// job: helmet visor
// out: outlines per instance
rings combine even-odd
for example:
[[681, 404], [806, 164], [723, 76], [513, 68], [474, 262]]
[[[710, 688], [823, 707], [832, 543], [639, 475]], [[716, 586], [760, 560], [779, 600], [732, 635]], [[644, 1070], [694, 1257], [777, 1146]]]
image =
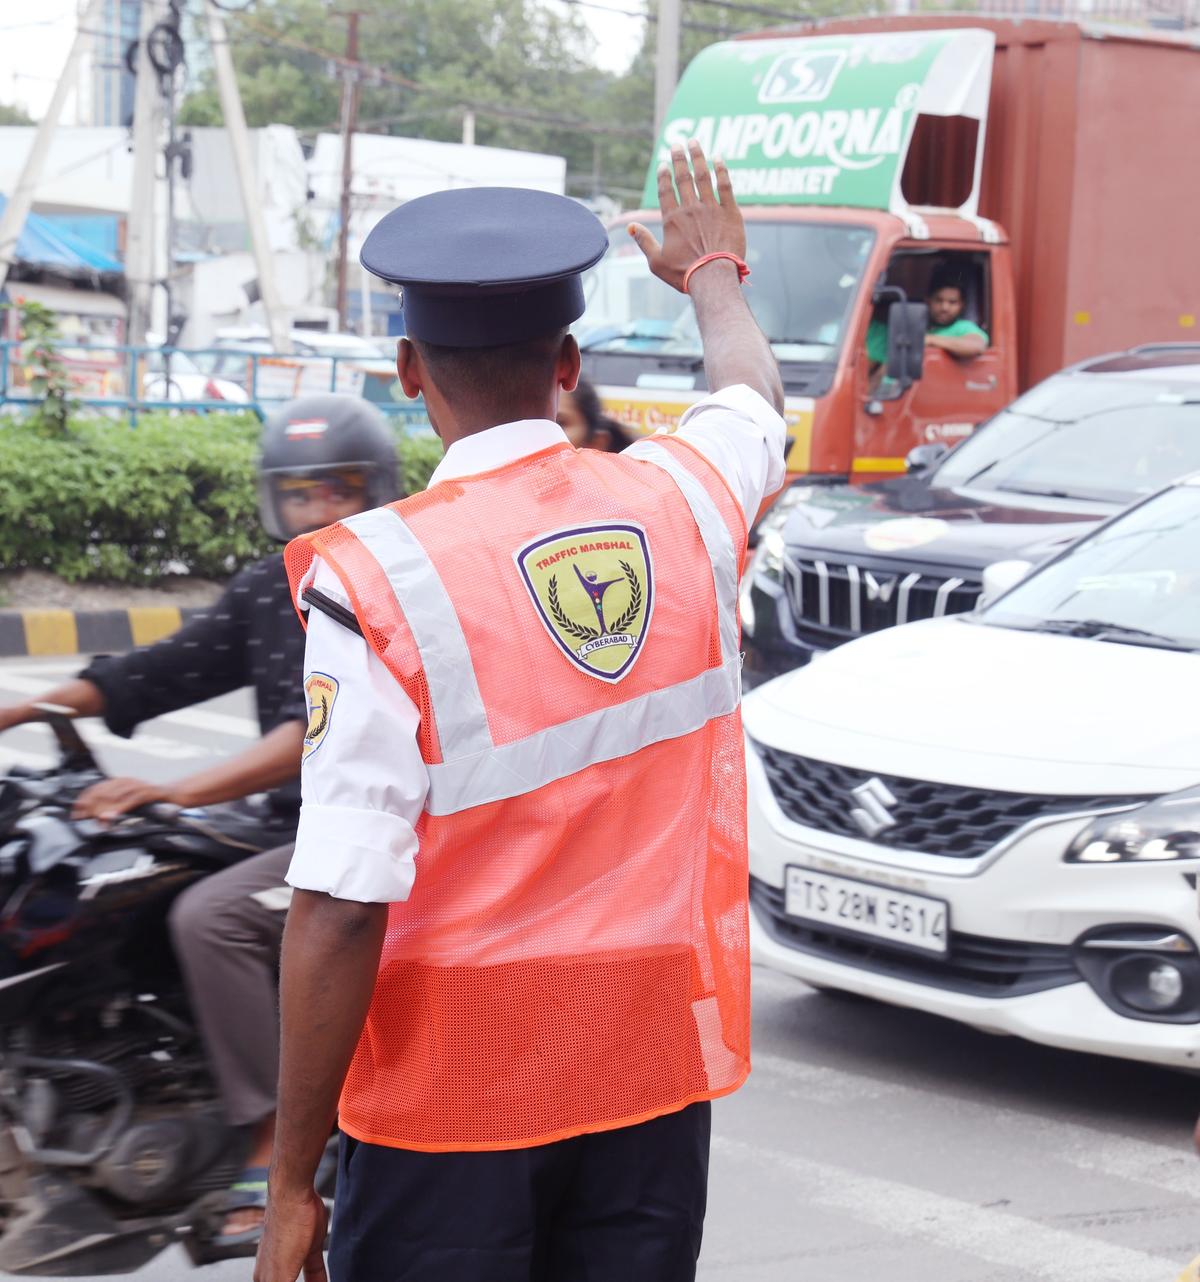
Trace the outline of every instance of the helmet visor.
[[274, 511], [283, 537], [289, 537], [315, 530], [370, 507], [371, 474], [368, 467], [347, 466], [309, 473], [274, 472], [268, 478]]

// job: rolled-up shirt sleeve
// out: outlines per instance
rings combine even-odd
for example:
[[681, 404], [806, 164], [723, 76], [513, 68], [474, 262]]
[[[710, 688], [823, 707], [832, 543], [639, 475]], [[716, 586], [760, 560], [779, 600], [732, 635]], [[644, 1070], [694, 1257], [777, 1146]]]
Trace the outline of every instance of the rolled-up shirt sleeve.
[[[361, 902], [394, 902], [406, 900], [415, 881], [418, 840], [415, 830], [428, 792], [428, 773], [418, 745], [419, 712], [407, 695], [362, 637], [318, 611], [310, 609], [304, 673], [306, 686], [315, 676], [328, 701], [324, 726], [315, 737], [311, 727], [301, 774], [302, 804], [296, 847], [286, 880], [294, 887]], [[318, 565], [313, 586], [345, 605], [346, 599], [335, 576], [323, 565]]]
[[[698, 450], [719, 472], [732, 492], [741, 502], [748, 524], [753, 524], [764, 498], [771, 496], [782, 486], [785, 479], [786, 424], [784, 419], [761, 395], [746, 385], [738, 384], [720, 390], [695, 403], [682, 415], [675, 434]], [[636, 455], [639, 443], [629, 448]]]

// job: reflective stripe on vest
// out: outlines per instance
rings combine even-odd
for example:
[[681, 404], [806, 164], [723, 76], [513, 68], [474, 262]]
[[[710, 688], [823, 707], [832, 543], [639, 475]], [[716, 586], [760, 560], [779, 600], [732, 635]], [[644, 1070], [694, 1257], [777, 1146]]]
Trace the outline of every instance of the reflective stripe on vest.
[[695, 732], [711, 720], [734, 712], [740, 701], [740, 661], [737, 626], [738, 556], [729, 528], [702, 483], [664, 447], [648, 443], [637, 447], [635, 457], [661, 469], [674, 481], [694, 517], [710, 561], [718, 611], [722, 664], [691, 679], [568, 721], [507, 744], [494, 744], [459, 619], [431, 560], [406, 523], [392, 508], [379, 509], [343, 520], [382, 569], [409, 626], [424, 670], [444, 761], [427, 766], [430, 784], [425, 808], [430, 815], [443, 816], [528, 793], [601, 763], [630, 755], [647, 746]]
[[712, 566], [714, 586], [718, 608], [722, 662], [728, 664], [738, 652], [739, 643], [737, 611], [739, 557], [726, 523], [701, 482], [663, 446], [652, 441], [636, 442], [629, 452], [630, 456], [651, 463], [666, 472], [676, 484], [689, 507], [698, 527]]
[[467, 756], [492, 749], [493, 743], [466, 641], [456, 611], [430, 558], [400, 514], [387, 506], [347, 518], [340, 523], [353, 531], [379, 564], [393, 590], [420, 653], [444, 758]]

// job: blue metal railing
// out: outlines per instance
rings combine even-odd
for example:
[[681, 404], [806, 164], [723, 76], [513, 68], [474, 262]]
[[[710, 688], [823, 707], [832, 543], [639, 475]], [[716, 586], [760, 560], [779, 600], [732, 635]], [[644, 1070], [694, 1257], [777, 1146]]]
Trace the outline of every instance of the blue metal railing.
[[[115, 412], [135, 423], [140, 413], [157, 410], [208, 412], [251, 412], [263, 418], [288, 399], [317, 392], [342, 391], [361, 396], [393, 419], [406, 434], [431, 431], [423, 402], [404, 400], [391, 362], [339, 355], [293, 355], [229, 348], [167, 348], [143, 346], [82, 344], [64, 339], [47, 344], [57, 350], [74, 388], [72, 398], [78, 405], [104, 412]], [[0, 341], [0, 408], [11, 411], [30, 408], [38, 400], [28, 387], [19, 341]]]

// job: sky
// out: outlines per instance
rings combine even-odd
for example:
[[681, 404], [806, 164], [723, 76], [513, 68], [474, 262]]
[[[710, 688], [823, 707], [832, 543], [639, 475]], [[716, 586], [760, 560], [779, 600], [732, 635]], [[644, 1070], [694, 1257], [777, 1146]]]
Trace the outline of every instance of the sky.
[[[27, 0], [0, 0], [0, 102], [21, 105], [37, 120], [47, 107], [75, 33], [78, 0], [44, 0], [34, 8]], [[625, 70], [641, 44], [644, 22], [610, 10], [637, 10], [640, 6], [637, 0], [593, 0], [595, 6], [577, 9], [595, 36], [595, 60], [600, 67], [617, 72]], [[64, 108], [63, 124], [79, 123], [74, 92]], [[562, 0], [540, 0], [561, 11], [571, 8]]]

